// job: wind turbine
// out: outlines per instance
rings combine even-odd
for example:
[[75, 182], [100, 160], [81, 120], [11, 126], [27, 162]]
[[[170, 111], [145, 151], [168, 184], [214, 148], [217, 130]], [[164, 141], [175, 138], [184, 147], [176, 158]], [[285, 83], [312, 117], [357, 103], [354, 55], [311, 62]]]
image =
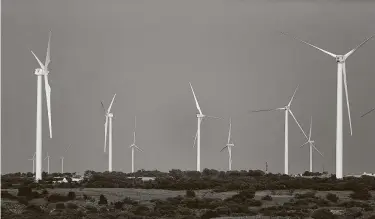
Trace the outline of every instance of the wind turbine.
[[44, 76], [45, 88], [47, 107], [48, 116], [49, 122], [49, 130], [50, 138], [52, 138], [52, 134], [51, 111], [51, 101], [50, 97], [51, 93], [51, 88], [48, 81], [48, 75], [49, 73], [48, 66], [50, 62], [50, 48], [51, 32], [50, 30], [46, 58], [44, 66], [38, 58], [33, 51], [31, 51], [34, 56], [38, 62], [40, 66], [40, 68], [35, 69], [35, 75], [37, 75], [37, 107], [36, 130], [36, 169], [35, 180], [37, 181], [42, 179], [42, 76]]
[[189, 83], [191, 88], [195, 101], [197, 109], [199, 112], [200, 113], [196, 114], [198, 122], [197, 125], [197, 130], [196, 135], [194, 141], [193, 147], [195, 146], [195, 142], [197, 142], [197, 171], [201, 172], [200, 163], [200, 138], [201, 140], [200, 131], [200, 127], [202, 122], [204, 118], [209, 118], [222, 119], [218, 117], [208, 116], [203, 114], [198, 102], [197, 98], [195, 94], [192, 86], [190, 82]]
[[48, 153], [47, 151], [47, 156], [43, 159], [46, 160], [47, 158], [47, 172], [49, 175], [50, 171], [50, 155], [49, 157]]
[[107, 112], [102, 102], [101, 103], [106, 117], [104, 127], [105, 125], [105, 137], [104, 148], [104, 152], [106, 152], [107, 134], [107, 130], [109, 126], [109, 131], [108, 129], [109, 135], [108, 144], [109, 152], [108, 150], [109, 158], [108, 171], [111, 172], [112, 172], [112, 123], [113, 113], [110, 111], [116, 95], [115, 93], [110, 104], [107, 110]]
[[132, 168], [131, 170], [133, 174], [134, 172], [134, 154], [135, 148], [142, 152], [144, 151], [136, 145], [136, 115], [135, 118], [135, 125], [133, 135], [134, 139], [133, 137], [133, 144], [132, 144], [128, 147], [132, 149]]
[[[64, 156], [62, 156], [60, 157], [61, 161], [61, 173], [64, 173]], [[71, 145], [70, 145], [66, 148], [65, 153], [66, 153], [69, 148]]]
[[285, 174], [288, 175], [288, 166], [289, 168], [288, 161], [288, 122], [289, 112], [306, 138], [307, 139], [308, 138], [304, 131], [297, 120], [290, 108], [295, 95], [299, 86], [298, 84], [288, 104], [285, 106], [281, 108], [270, 109], [266, 109], [251, 111], [252, 112], [263, 112], [267, 111], [284, 110], [285, 114], [285, 150], [284, 171]]
[[[320, 48], [307, 42], [292, 36], [291, 37], [296, 40], [300, 42], [308, 45], [336, 59], [337, 65], [337, 112], [336, 117], [337, 115], [336, 122], [336, 178], [341, 179], [343, 178], [343, 105], [343, 97], [342, 80], [344, 83], [348, 113], [350, 128], [350, 133], [352, 136], [352, 128], [350, 112], [350, 106], [348, 96], [347, 80], [346, 71], [346, 59], [350, 56], [368, 41], [374, 37], [375, 35], [368, 38], [356, 47], [344, 55], [337, 55]], [[283, 35], [289, 36], [289, 34], [282, 32]]]
[[225, 147], [221, 149], [221, 152], [225, 149], [227, 148], [228, 152], [229, 160], [229, 171], [233, 170], [232, 169], [232, 147], [234, 147], [234, 143], [232, 142], [231, 144], [231, 119], [230, 117], [229, 128], [228, 139], [227, 143]]
[[312, 118], [311, 116], [310, 129], [308, 139], [309, 140], [300, 146], [302, 148], [304, 145], [309, 144], [310, 148], [310, 167], [309, 171], [312, 172], [313, 172], [313, 163], [312, 156], [313, 148], [323, 157], [324, 157], [322, 153], [317, 149], [315, 145], [315, 141], [313, 140], [311, 140], [312, 124]]
[[30, 160], [33, 162], [33, 174], [35, 174], [35, 159], [36, 153], [34, 153], [32, 159], [27, 159]]

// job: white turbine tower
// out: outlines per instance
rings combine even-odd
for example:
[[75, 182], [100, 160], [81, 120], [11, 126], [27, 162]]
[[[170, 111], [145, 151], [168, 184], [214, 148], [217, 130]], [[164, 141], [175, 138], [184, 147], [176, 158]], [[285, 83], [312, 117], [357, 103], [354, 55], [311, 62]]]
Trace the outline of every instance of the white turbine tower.
[[31, 159], [27, 159], [33, 162], [33, 166], [32, 164], [33, 168], [33, 174], [35, 174], [35, 158], [36, 154], [35, 152], [33, 156]]
[[258, 110], [252, 111], [251, 112], [273, 111], [278, 110], [284, 110], [285, 114], [285, 153], [284, 168], [284, 172], [287, 176], [289, 174], [288, 169], [289, 166], [288, 161], [288, 122], [289, 112], [306, 138], [307, 140], [308, 138], [304, 131], [297, 120], [290, 108], [295, 95], [297, 90], [299, 86], [297, 86], [292, 97], [287, 105], [281, 108], [269, 109]]
[[218, 119], [222, 119], [218, 117], [208, 116], [203, 114], [198, 103], [198, 101], [193, 89], [193, 88], [190, 82], [189, 83], [191, 88], [195, 101], [197, 109], [199, 112], [199, 114], [196, 114], [198, 122], [197, 125], [197, 131], [195, 136], [193, 148], [195, 146], [195, 142], [197, 142], [197, 171], [201, 171], [200, 164], [200, 138], [201, 140], [200, 129], [201, 123], [205, 117]]
[[106, 152], [107, 138], [107, 132], [109, 132], [108, 145], [108, 157], [109, 155], [108, 164], [108, 171], [111, 172], [112, 172], [112, 123], [113, 113], [111, 113], [111, 108], [115, 98], [116, 94], [115, 93], [110, 104], [107, 110], [108, 111], [106, 111], [104, 106], [102, 102], [101, 102], [105, 115], [105, 125], [104, 123], [105, 129], [105, 137], [104, 148], [104, 152]]
[[50, 45], [51, 33], [50, 31], [45, 64], [43, 65], [42, 63], [34, 53], [35, 52], [31, 51], [34, 56], [38, 62], [40, 66], [40, 68], [35, 69], [35, 75], [37, 75], [37, 107], [36, 130], [36, 169], [35, 180], [37, 181], [42, 179], [42, 76], [44, 76], [45, 88], [47, 107], [48, 116], [49, 122], [49, 130], [50, 138], [52, 138], [51, 110], [51, 101], [50, 97], [51, 93], [51, 88], [48, 81], [48, 76], [49, 72], [48, 70], [48, 66], [50, 62]]
[[[347, 58], [353, 54], [356, 50], [362, 46], [368, 41], [374, 37], [374, 35], [368, 38], [356, 47], [344, 55], [337, 55], [322, 49], [318, 47], [307, 42], [292, 36], [291, 37], [298, 41], [308, 45], [336, 59], [337, 65], [337, 112], [336, 117], [337, 115], [336, 122], [336, 178], [341, 179], [343, 178], [343, 105], [343, 95], [342, 82], [344, 82], [348, 114], [350, 127], [350, 133], [352, 136], [352, 129], [350, 111], [350, 106], [348, 96], [347, 80], [346, 71], [346, 63]], [[282, 32], [284, 35], [288, 36], [290, 35]]]
[[[61, 161], [61, 173], [64, 173], [64, 156], [62, 156], [60, 157]], [[69, 148], [71, 145], [70, 145], [66, 148], [65, 153], [66, 153]]]
[[233, 142], [231, 143], [231, 117], [229, 123], [229, 128], [228, 139], [227, 143], [225, 147], [221, 149], [221, 152], [225, 149], [227, 148], [228, 152], [229, 166], [229, 171], [233, 170], [232, 169], [232, 147], [234, 147], [234, 143]]
[[43, 159], [46, 160], [47, 158], [47, 172], [49, 175], [50, 171], [50, 157], [47, 151], [47, 156]]
[[309, 140], [299, 147], [302, 147], [307, 144], [309, 144], [310, 148], [310, 167], [309, 171], [312, 172], [313, 172], [313, 161], [312, 156], [313, 148], [323, 157], [324, 157], [322, 153], [317, 149], [315, 145], [315, 141], [313, 140], [311, 140], [312, 126], [312, 118], [311, 116], [310, 129], [308, 139]]
[[136, 145], [136, 115], [135, 117], [135, 124], [133, 136], [133, 144], [132, 144], [128, 147], [131, 148], [132, 152], [132, 167], [131, 172], [134, 173], [134, 153], [135, 149], [137, 149], [142, 152], [144, 151]]

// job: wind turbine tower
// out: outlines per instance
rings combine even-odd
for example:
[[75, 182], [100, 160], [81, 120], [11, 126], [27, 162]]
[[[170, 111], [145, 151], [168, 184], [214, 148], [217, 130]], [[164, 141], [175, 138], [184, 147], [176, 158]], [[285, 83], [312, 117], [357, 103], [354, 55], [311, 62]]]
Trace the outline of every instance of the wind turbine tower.
[[221, 152], [225, 149], [227, 148], [228, 152], [229, 164], [229, 171], [233, 170], [232, 169], [232, 147], [234, 147], [234, 143], [231, 143], [231, 117], [229, 123], [229, 128], [228, 139], [227, 143], [225, 147], [221, 149]]
[[[336, 176], [339, 180], [343, 178], [343, 95], [342, 82], [344, 82], [344, 86], [345, 90], [347, 107], [350, 129], [350, 133], [352, 136], [352, 128], [350, 112], [350, 107], [348, 95], [347, 81], [346, 70], [346, 62], [347, 58], [353, 54], [359, 48], [375, 36], [375, 34], [368, 38], [356, 47], [344, 55], [337, 55], [320, 48], [307, 42], [292, 36], [291, 37], [296, 40], [307, 45], [316, 49], [334, 58], [337, 64], [337, 112], [336, 117], [337, 115], [336, 122]], [[283, 32], [281, 33], [288, 36], [290, 35]]]
[[110, 104], [107, 111], [106, 111], [104, 106], [102, 102], [101, 102], [105, 115], [105, 137], [104, 148], [104, 152], [106, 152], [107, 138], [107, 129], [109, 129], [108, 132], [109, 132], [108, 145], [109, 150], [108, 153], [109, 158], [108, 161], [108, 171], [111, 172], [112, 172], [112, 123], [113, 113], [110, 111], [116, 95], [115, 93]]
[[[62, 156], [60, 157], [61, 161], [61, 173], [64, 173], [64, 156]], [[66, 153], [68, 149], [69, 149], [71, 145], [70, 145], [66, 148], [65, 153]]]
[[312, 156], [313, 150], [314, 149], [323, 157], [324, 157], [322, 153], [317, 149], [315, 145], [315, 141], [313, 140], [311, 140], [312, 123], [312, 118], [311, 116], [310, 129], [309, 134], [307, 142], [306, 142], [300, 146], [302, 147], [307, 144], [309, 144], [310, 148], [309, 147], [310, 151], [310, 167], [309, 172], [313, 172], [313, 160]]
[[200, 113], [196, 114], [198, 122], [197, 123], [197, 130], [196, 135], [194, 141], [193, 147], [194, 147], [196, 142], [197, 142], [197, 171], [201, 172], [200, 157], [201, 157], [200, 155], [201, 139], [201, 135], [200, 130], [201, 124], [204, 118], [209, 118], [222, 119], [218, 117], [216, 117], [205, 115], [203, 114], [198, 102], [197, 98], [195, 94], [192, 86], [190, 82], [189, 82], [195, 101], [197, 109], [199, 112]]
[[136, 115], [135, 117], [135, 126], [133, 134], [133, 144], [132, 144], [128, 147], [131, 148], [132, 152], [132, 168], [131, 170], [133, 174], [134, 172], [134, 152], [136, 148], [138, 150], [142, 152], [144, 151], [136, 145]]
[[33, 162], [33, 166], [32, 164], [33, 167], [33, 171], [32, 169], [34, 175], [35, 173], [35, 159], [36, 153], [34, 153], [32, 158], [31, 159], [27, 159]]
[[285, 156], [284, 163], [284, 172], [287, 176], [289, 174], [288, 169], [289, 165], [288, 160], [288, 120], [289, 114], [291, 115], [306, 138], [308, 139], [308, 138], [304, 131], [297, 120], [292, 111], [290, 108], [295, 95], [297, 90], [299, 86], [297, 86], [288, 104], [285, 106], [281, 108], [270, 109], [266, 109], [251, 111], [252, 112], [262, 112], [267, 111], [284, 110], [285, 114], [285, 151], [284, 158]]
[[52, 138], [52, 134], [51, 111], [51, 97], [50, 99], [51, 92], [51, 88], [48, 81], [48, 77], [49, 73], [48, 66], [50, 62], [50, 47], [51, 33], [50, 31], [49, 36], [46, 58], [45, 63], [46, 64], [42, 64], [42, 63], [34, 53], [35, 52], [31, 51], [35, 58], [39, 62], [40, 68], [35, 69], [35, 74], [37, 77], [37, 105], [36, 128], [36, 168], [35, 181], [38, 181], [42, 179], [42, 77], [44, 77], [47, 108], [49, 123], [49, 130], [50, 138]]

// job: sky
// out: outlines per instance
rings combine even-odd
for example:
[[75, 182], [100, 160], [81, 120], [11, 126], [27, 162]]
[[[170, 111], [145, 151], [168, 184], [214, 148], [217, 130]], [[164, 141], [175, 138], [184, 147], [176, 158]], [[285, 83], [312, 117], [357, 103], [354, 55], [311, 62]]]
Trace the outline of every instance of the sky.
[[[33, 72], [38, 65], [30, 50], [44, 61], [49, 34], [52, 30], [50, 75], [53, 139], [49, 139], [45, 95], [43, 89], [43, 156], [48, 152], [51, 157], [50, 166], [52, 172], [61, 171], [59, 156], [64, 156], [64, 170], [70, 172], [82, 172], [86, 170], [104, 171], [108, 169], [108, 153], [104, 153], [104, 115], [100, 101], [108, 107], [113, 94], [117, 93], [113, 108], [113, 170], [131, 172], [131, 151], [129, 147], [133, 140], [134, 116], [137, 116], [137, 145], [145, 151], [135, 153], [135, 169], [167, 171], [171, 169], [196, 170], [196, 150], [193, 146], [197, 123], [195, 102], [189, 86], [191, 81], [204, 115], [220, 116], [226, 120], [203, 120], [201, 131], [201, 168], [228, 169], [227, 152], [220, 152], [227, 142], [229, 117], [232, 117], [232, 136], [236, 146], [232, 149], [234, 170], [264, 169], [268, 161], [268, 170], [276, 173], [284, 171], [284, 113], [277, 112], [248, 113], [249, 110], [282, 107], [288, 103], [297, 85], [299, 89], [290, 108], [307, 133], [313, 117], [312, 136], [324, 158], [314, 151], [314, 171], [335, 171], [336, 86], [337, 76], [335, 59], [279, 33], [284, 31], [336, 54], [345, 54], [375, 32], [375, 4], [369, 1], [277, 0], [156, 0], [79, 0], [2, 0], [2, 34], [1, 151], [2, 173], [32, 171], [32, 156], [35, 150], [36, 124], [36, 77]], [[359, 117], [375, 106], [374, 87], [372, 83], [375, 79], [375, 40], [371, 40], [350, 57], [346, 63], [353, 130], [353, 137], [349, 133], [349, 124], [344, 101], [344, 174], [375, 172], [374, 148], [375, 112], [363, 118]], [[290, 116], [289, 121], [289, 173], [300, 173], [309, 169], [309, 148], [299, 148], [306, 140]], [[44, 171], [48, 164], [43, 160]], [[69, 144], [73, 145], [65, 152]]]

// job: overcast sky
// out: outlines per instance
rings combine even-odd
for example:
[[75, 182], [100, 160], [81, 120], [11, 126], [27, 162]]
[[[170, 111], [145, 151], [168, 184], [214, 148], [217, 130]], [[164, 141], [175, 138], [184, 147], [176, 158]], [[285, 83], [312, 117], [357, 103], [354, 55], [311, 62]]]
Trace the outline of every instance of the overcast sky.
[[[135, 169], [168, 171], [173, 168], [188, 170], [196, 170], [196, 149], [192, 147], [197, 124], [195, 103], [189, 86], [191, 81], [204, 114], [223, 117], [225, 121], [206, 119], [201, 125], [201, 167], [227, 170], [227, 152], [220, 152], [227, 142], [228, 120], [232, 116], [232, 133], [236, 145], [233, 149], [233, 169], [264, 169], [267, 161], [271, 172], [284, 172], [284, 112], [269, 112], [249, 114], [248, 110], [281, 107], [287, 104], [296, 86], [300, 85], [292, 105], [292, 110], [307, 133], [311, 115], [313, 119], [312, 136], [324, 158], [314, 153], [314, 170], [335, 172], [336, 77], [336, 60], [314, 49], [281, 35], [279, 31], [288, 32], [336, 54], [345, 54], [375, 32], [375, 4], [368, 1], [306, 1], [284, 0], [277, 1], [235, 0], [112, 0], [108, 1], [92, 0], [2, 0], [2, 19], [2, 121], [2, 173], [32, 171], [31, 158], [35, 150], [36, 106], [36, 77], [33, 70], [39, 66], [29, 50], [33, 50], [44, 62], [48, 38], [48, 31], [52, 29], [50, 76], [52, 111], [53, 138], [49, 139], [45, 97], [43, 89], [43, 156], [48, 152], [51, 157], [51, 172], [60, 171], [59, 156], [65, 156], [65, 170], [81, 172], [85, 170], [105, 171], [108, 167], [108, 153], [103, 153], [104, 139], [104, 116], [100, 101], [107, 107], [114, 93], [118, 93], [113, 108], [113, 170], [127, 172], [131, 171], [131, 149], [134, 116], [137, 115], [137, 145], [145, 151], [135, 153]], [[375, 107], [375, 87], [372, 83], [375, 79], [375, 40], [372, 40], [347, 60], [348, 83], [353, 129], [353, 137], [349, 133], [348, 117], [344, 107], [344, 174], [374, 171], [375, 138], [375, 113], [360, 119], [361, 114]], [[289, 169], [292, 174], [309, 169], [309, 147], [299, 148], [306, 140], [290, 116], [289, 123]], [[67, 153], [63, 154], [68, 144], [73, 144]]]

